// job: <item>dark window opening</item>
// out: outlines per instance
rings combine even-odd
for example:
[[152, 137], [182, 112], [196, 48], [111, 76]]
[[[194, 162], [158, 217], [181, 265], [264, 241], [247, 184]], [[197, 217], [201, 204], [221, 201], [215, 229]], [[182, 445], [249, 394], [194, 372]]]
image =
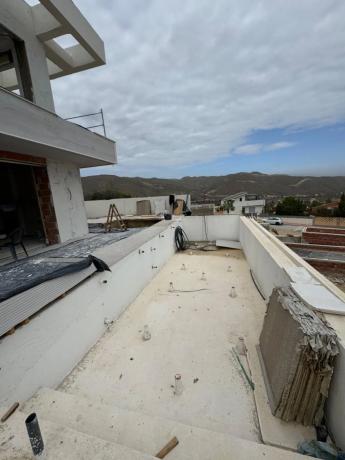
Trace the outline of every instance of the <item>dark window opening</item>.
[[[45, 235], [39, 203], [33, 173], [33, 166], [0, 162], [0, 241], [9, 235], [15, 230], [20, 228], [24, 238], [24, 242], [29, 254], [31, 248], [41, 247], [45, 245]], [[0, 245], [0, 262], [4, 258], [10, 257]]]
[[19, 39], [6, 29], [0, 25], [0, 86], [21, 96], [33, 102], [33, 97], [32, 84], [25, 47], [25, 43]]

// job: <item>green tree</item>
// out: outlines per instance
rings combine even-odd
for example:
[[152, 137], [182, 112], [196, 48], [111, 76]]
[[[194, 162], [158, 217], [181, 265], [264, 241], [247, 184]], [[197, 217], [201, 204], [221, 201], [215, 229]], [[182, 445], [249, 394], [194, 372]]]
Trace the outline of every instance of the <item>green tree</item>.
[[281, 201], [278, 202], [276, 209], [276, 214], [279, 215], [296, 215], [294, 216], [304, 215], [306, 210], [306, 205], [302, 200], [289, 196], [291, 197], [286, 197]]
[[234, 211], [234, 207], [233, 204], [234, 200], [229, 199], [229, 200], [224, 201], [223, 207], [224, 211], [228, 212], [230, 211]]
[[345, 194], [343, 193], [342, 192], [338, 206], [338, 207], [335, 211], [335, 215], [339, 217], [345, 217]]
[[130, 198], [131, 196], [127, 194], [114, 190], [102, 190], [104, 191], [99, 191], [92, 193], [94, 194], [86, 195], [85, 199], [88, 200], [102, 200], [120, 198]]
[[333, 215], [334, 214], [332, 209], [328, 209], [323, 207], [316, 209], [315, 214], [317, 216], [328, 217], [332, 217]]

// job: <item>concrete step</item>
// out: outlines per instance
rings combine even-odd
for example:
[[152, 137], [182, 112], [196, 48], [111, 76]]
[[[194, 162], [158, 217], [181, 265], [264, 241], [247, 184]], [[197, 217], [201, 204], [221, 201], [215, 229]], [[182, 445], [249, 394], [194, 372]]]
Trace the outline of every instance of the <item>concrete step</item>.
[[[44, 455], [45, 460], [112, 460], [154, 460], [154, 457], [142, 453], [128, 447], [104, 440], [91, 435], [74, 430], [63, 425], [42, 418], [39, 418], [40, 427], [45, 446]], [[4, 423], [0, 425], [0, 456], [1, 460], [28, 460], [34, 458], [27, 433], [25, 423], [26, 416], [22, 411], [17, 411]], [[3, 413], [7, 410], [0, 410]]]
[[220, 460], [257, 458], [274, 459], [286, 459], [303, 458], [300, 455], [276, 448], [234, 437], [229, 435], [183, 424], [159, 417], [154, 417], [108, 405], [96, 403], [92, 401], [69, 394], [48, 389], [41, 389], [34, 397], [27, 401], [21, 410], [27, 413], [34, 411], [42, 418], [49, 420], [107, 441], [114, 442], [151, 455], [155, 455], [174, 435], [179, 439], [179, 445], [169, 453], [169, 460]]

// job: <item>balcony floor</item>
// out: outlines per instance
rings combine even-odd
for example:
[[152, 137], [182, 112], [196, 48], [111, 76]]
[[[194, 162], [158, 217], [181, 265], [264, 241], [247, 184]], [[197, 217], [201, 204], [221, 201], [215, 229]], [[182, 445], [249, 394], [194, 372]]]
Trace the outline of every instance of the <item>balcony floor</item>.
[[[199, 427], [231, 434], [253, 441], [260, 440], [253, 392], [247, 382], [232, 351], [240, 335], [245, 338], [247, 345], [255, 345], [258, 341], [266, 306], [255, 287], [251, 278], [248, 265], [241, 251], [220, 251], [211, 253], [195, 252], [175, 255], [123, 314], [110, 331], [106, 333], [80, 364], [62, 384], [60, 390], [103, 403], [171, 419]], [[172, 386], [176, 372], [181, 374], [184, 387], [183, 393], [179, 396], [174, 395]], [[147, 342], [142, 340], [143, 325], [148, 324], [153, 337]], [[235, 299], [229, 296], [231, 286], [235, 286], [238, 295]], [[176, 292], [168, 292], [172, 281]], [[206, 280], [201, 280], [202, 271], [206, 273]], [[181, 270], [182, 263], [186, 265], [186, 270]], [[128, 278], [128, 290], [132, 283]], [[227, 271], [229, 264], [233, 271]]]

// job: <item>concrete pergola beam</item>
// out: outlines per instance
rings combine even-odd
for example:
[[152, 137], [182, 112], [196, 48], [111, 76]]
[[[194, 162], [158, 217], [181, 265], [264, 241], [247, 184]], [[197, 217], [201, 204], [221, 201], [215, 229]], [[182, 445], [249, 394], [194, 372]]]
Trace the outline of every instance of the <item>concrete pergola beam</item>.
[[41, 4], [37, 4], [32, 7], [33, 22], [35, 27], [36, 35], [41, 41], [51, 40], [64, 34], [68, 33], [66, 28], [58, 22], [46, 8]]
[[100, 64], [105, 64], [105, 55], [104, 44], [99, 36], [73, 3], [71, 0], [40, 0], [42, 4], [61, 25], [67, 32], [72, 35], [93, 58]]
[[[40, 4], [31, 7], [34, 24], [37, 37], [44, 43], [47, 58], [55, 65], [48, 65], [50, 77], [52, 79], [101, 65], [105, 64], [105, 55], [104, 44], [99, 36], [71, 0], [40, 0]], [[69, 33], [79, 44], [64, 48], [59, 45], [54, 39]]]

